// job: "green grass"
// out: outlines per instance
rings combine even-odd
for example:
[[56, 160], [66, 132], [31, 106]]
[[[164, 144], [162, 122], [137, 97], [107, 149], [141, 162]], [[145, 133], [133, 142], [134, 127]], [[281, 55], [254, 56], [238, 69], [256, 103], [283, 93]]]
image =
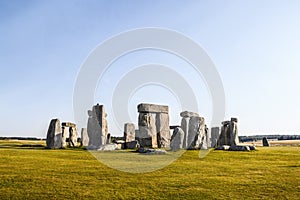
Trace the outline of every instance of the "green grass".
[[282, 147], [258, 148], [258, 151], [250, 152], [239, 152], [211, 151], [205, 158], [199, 159], [199, 151], [187, 151], [176, 161], [162, 169], [146, 173], [129, 173], [123, 172], [135, 163], [129, 157], [142, 159], [139, 169], [143, 168], [143, 166], [174, 155], [170, 153], [166, 155], [140, 155], [130, 152], [111, 152], [100, 153], [101, 158], [112, 158], [112, 165], [123, 166], [122, 171], [111, 168], [101, 163], [90, 152], [80, 149], [49, 150], [37, 145], [41, 142], [0, 141], [0, 199], [132, 199], [299, 199], [300, 195], [300, 147]]

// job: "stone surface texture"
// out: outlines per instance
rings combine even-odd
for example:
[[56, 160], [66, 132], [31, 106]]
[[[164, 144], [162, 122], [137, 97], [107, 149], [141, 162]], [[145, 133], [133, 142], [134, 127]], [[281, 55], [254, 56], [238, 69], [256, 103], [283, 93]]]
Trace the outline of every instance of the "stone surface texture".
[[49, 127], [47, 132], [47, 136], [46, 141], [47, 148], [52, 148], [50, 149], [57, 148], [61, 148], [62, 146], [62, 129], [60, 124], [60, 120], [58, 119], [52, 119], [50, 122]]

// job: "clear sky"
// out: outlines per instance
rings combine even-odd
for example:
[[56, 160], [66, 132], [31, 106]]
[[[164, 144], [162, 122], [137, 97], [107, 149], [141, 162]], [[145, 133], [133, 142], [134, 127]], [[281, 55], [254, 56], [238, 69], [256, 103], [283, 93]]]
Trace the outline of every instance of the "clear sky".
[[[109, 37], [130, 29], [148, 27], [160, 27], [177, 31], [191, 38], [204, 48], [215, 64], [223, 82], [226, 98], [226, 119], [235, 116], [239, 118], [240, 135], [263, 134], [300, 134], [300, 108], [300, 1], [252, 0], [214, 0], [210, 1], [192, 0], [179, 1], [169, 0], [160, 1], [116, 0], [60, 1], [0, 0], [0, 136], [24, 136], [45, 137], [50, 119], [59, 117], [61, 121], [74, 121], [73, 110], [73, 96], [74, 84], [81, 65], [94, 48]], [[207, 118], [208, 123], [211, 116], [210, 99], [203, 80], [196, 80], [184, 70], [184, 64], [179, 58], [163, 53], [149, 51], [141, 54], [137, 52], [120, 59], [114, 63], [106, 78], [112, 81], [118, 76], [119, 66], [134, 66], [152, 62], [162, 62], [169, 65], [177, 65], [176, 70], [186, 73], [186, 78], [195, 83], [199, 101], [199, 114]], [[179, 115], [180, 109], [175, 98], [161, 87], [153, 85], [136, 92], [129, 103], [130, 116], [135, 121], [137, 116], [136, 104], [142, 101], [169, 104], [171, 113], [171, 124], [177, 124], [181, 121]], [[100, 83], [95, 95], [95, 101], [105, 105], [111, 103], [101, 90], [104, 86]], [[108, 118], [110, 131], [114, 135], [121, 135], [122, 131], [113, 125], [108, 106]], [[166, 94], [162, 97], [150, 95], [151, 90], [160, 90]]]

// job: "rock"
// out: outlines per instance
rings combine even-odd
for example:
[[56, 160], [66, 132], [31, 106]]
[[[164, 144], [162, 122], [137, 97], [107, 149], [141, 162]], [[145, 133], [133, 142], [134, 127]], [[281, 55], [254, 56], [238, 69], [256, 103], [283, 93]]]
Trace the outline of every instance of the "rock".
[[69, 134], [69, 127], [62, 126], [62, 148], [66, 148], [67, 146], [67, 141], [66, 141]]
[[264, 136], [262, 141], [263, 145], [263, 146], [268, 147], [270, 146], [270, 144], [267, 138], [265, 137]]
[[180, 116], [186, 118], [195, 117], [199, 117], [199, 114], [198, 114], [194, 112], [186, 111], [184, 111], [180, 113]]
[[171, 138], [170, 133], [169, 119], [169, 115], [165, 113], [157, 113], [156, 116], [156, 126], [157, 134], [158, 148], [169, 148], [170, 146], [170, 142]]
[[141, 103], [143, 104], [139, 104], [137, 107], [139, 113], [166, 113], [168, 114], [169, 113], [168, 109], [169, 110], [168, 106], [162, 105], [151, 104]]
[[111, 143], [111, 134], [109, 132], [107, 135], [106, 143], [109, 144]]
[[238, 122], [237, 118], [231, 118], [231, 121], [224, 121], [222, 122], [221, 133], [217, 142], [217, 146], [227, 145], [231, 146], [235, 146], [239, 144], [238, 133], [237, 120]]
[[62, 126], [67, 127], [76, 127], [76, 124], [69, 122], [62, 122]]
[[184, 132], [180, 127], [178, 127], [174, 129], [171, 139], [171, 143], [170, 146], [172, 151], [176, 151], [183, 148]]
[[249, 149], [252, 150], [256, 150], [256, 147], [254, 146], [249, 146]]
[[125, 148], [128, 149], [135, 149], [139, 148], [139, 144], [137, 140], [133, 140], [135, 141], [125, 142]]
[[69, 146], [71, 147], [75, 147], [77, 146], [78, 132], [76, 127], [69, 127]]
[[205, 122], [205, 121], [203, 117], [191, 117], [189, 123], [188, 138], [187, 145], [187, 149], [201, 149], [204, 142], [206, 142]]
[[237, 146], [229, 146], [231, 147], [227, 150], [232, 151], [250, 151], [250, 150], [249, 146], [235, 145]]
[[166, 151], [166, 150], [159, 149], [145, 148], [139, 148], [137, 151], [137, 152], [148, 155], [160, 155], [168, 153]]
[[211, 147], [216, 147], [218, 139], [219, 139], [220, 132], [220, 128], [218, 127], [212, 127], [211, 130]]
[[182, 146], [185, 150], [188, 146], [188, 142], [187, 144], [188, 140], [188, 136], [189, 124], [189, 118], [182, 118], [181, 123], [181, 129], [182, 129], [184, 133], [183, 146]]
[[105, 112], [104, 106], [102, 105], [96, 104], [98, 105], [93, 106], [93, 109], [88, 111], [89, 118], [88, 119], [87, 129], [89, 140], [89, 146], [99, 146], [103, 145], [107, 143], [108, 127], [107, 121], [106, 119], [107, 115]]
[[62, 130], [59, 119], [52, 119], [50, 122], [49, 127], [47, 133], [47, 137], [46, 142], [47, 148], [52, 148], [50, 149], [57, 148], [61, 148], [62, 146]]
[[110, 144], [101, 145], [97, 150], [100, 151], [111, 151], [118, 150], [118, 145], [114, 143]]
[[138, 123], [139, 127], [138, 135], [136, 137], [141, 147], [146, 147], [157, 148], [157, 139], [156, 126], [152, 114], [148, 113], [140, 113], [139, 115], [139, 119]]
[[87, 128], [82, 128], [81, 131], [81, 146], [88, 146], [89, 142], [89, 136], [88, 138]]
[[216, 150], [229, 150], [230, 146], [228, 145], [221, 145], [223, 146], [219, 146], [214, 149]]
[[135, 140], [135, 125], [132, 123], [125, 123], [124, 126], [124, 141], [126, 142], [130, 142]]

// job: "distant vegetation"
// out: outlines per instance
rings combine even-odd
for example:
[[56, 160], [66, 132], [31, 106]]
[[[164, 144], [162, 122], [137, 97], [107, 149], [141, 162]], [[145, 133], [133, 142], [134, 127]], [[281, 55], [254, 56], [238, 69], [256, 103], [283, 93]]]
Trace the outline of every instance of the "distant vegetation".
[[242, 142], [253, 142], [258, 140], [262, 140], [263, 136], [264, 137], [268, 138], [266, 139], [277, 140], [275, 139], [280, 140], [300, 140], [300, 135], [255, 135], [253, 136], [239, 136], [239, 141]]

